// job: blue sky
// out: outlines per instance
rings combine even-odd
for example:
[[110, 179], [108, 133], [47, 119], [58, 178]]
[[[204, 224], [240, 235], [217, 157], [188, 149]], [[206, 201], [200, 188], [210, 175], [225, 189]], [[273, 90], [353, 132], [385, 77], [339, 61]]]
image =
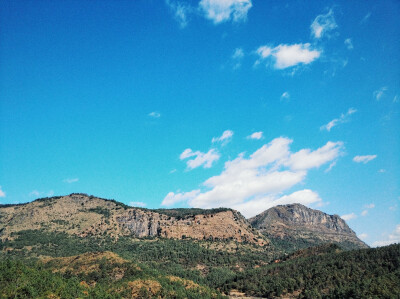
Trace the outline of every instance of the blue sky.
[[205, 208], [225, 206], [240, 210], [246, 216], [252, 216], [274, 205], [299, 202], [328, 213], [341, 215], [364, 241], [373, 247], [400, 241], [400, 85], [400, 5], [398, 1], [254, 1], [248, 0], [142, 1], [2, 1], [0, 5], [0, 203], [22, 203], [41, 197], [81, 192], [149, 208], [194, 206]]

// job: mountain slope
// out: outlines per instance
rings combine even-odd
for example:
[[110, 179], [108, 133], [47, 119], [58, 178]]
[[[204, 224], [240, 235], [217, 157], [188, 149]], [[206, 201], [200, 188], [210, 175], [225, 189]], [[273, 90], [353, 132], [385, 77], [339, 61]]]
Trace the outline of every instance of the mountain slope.
[[157, 210], [157, 212], [147, 209], [133, 208], [111, 200], [107, 200], [83, 194], [72, 194], [67, 196], [40, 199], [30, 203], [20, 205], [0, 206], [0, 239], [12, 238], [12, 234], [24, 230], [42, 230], [52, 232], [61, 232], [82, 237], [93, 236], [118, 238], [122, 236], [129, 236], [134, 238], [159, 237], [178, 239], [192, 238], [198, 240], [232, 240], [260, 245], [265, 245], [269, 242], [258, 232], [253, 230], [246, 219], [238, 212], [230, 209], [194, 210], [198, 214], [190, 213], [185, 213], [179, 216], [171, 216], [171, 210]]
[[271, 208], [254, 217], [249, 220], [252, 225], [260, 231], [276, 245], [287, 251], [292, 251], [301, 248], [328, 243], [336, 243], [347, 249], [367, 248], [368, 246], [357, 237], [344, 220], [337, 215], [329, 215], [318, 210], [311, 209], [300, 204], [290, 204], [288, 205], [282, 205]]

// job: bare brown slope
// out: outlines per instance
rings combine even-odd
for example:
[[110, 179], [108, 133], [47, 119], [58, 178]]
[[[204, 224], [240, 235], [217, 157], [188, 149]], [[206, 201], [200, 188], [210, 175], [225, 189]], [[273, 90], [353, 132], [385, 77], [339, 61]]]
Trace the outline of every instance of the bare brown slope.
[[358, 238], [354, 232], [346, 223], [346, 222], [337, 215], [329, 215], [318, 210], [311, 209], [300, 204], [291, 204], [287, 205], [282, 205], [271, 208], [248, 220], [253, 226], [269, 237], [282, 240], [289, 240], [294, 244], [300, 244], [298, 248], [314, 245], [318, 245], [326, 243], [336, 243], [340, 244], [346, 248], [367, 248], [368, 246]]
[[82, 194], [72, 194], [67, 196], [48, 198], [21, 205], [9, 206], [0, 206], [0, 239], [11, 238], [11, 233], [29, 229], [42, 229], [48, 231], [64, 232], [83, 237], [91, 235], [96, 236], [110, 236], [116, 238], [120, 236], [130, 236], [135, 238], [152, 237], [161, 237], [178, 239], [189, 238], [201, 240], [206, 239], [235, 240], [239, 242], [246, 242], [263, 245], [268, 241], [258, 232], [253, 230], [246, 219], [237, 211], [226, 209], [217, 212], [209, 211], [203, 214], [193, 215], [186, 217], [173, 217], [150, 210], [130, 207], [120, 203]]

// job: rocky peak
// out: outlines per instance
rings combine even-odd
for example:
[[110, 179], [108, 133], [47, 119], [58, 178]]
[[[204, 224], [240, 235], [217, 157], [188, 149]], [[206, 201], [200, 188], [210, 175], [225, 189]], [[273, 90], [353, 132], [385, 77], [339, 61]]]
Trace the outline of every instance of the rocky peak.
[[359, 240], [354, 232], [346, 223], [346, 222], [337, 215], [330, 215], [318, 210], [312, 209], [297, 203], [296, 204], [280, 205], [269, 209], [249, 220], [253, 227], [257, 228], [265, 235], [269, 237], [281, 239], [286, 239], [290, 238], [296, 241], [311, 245], [317, 245], [331, 242], [347, 244], [345, 247], [363, 248], [368, 246], [360, 240]]

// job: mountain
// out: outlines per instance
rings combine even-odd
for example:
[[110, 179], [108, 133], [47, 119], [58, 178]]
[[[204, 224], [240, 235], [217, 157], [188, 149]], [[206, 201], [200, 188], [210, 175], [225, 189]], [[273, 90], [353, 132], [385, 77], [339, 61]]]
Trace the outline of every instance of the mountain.
[[379, 248], [351, 250], [342, 250], [367, 247], [338, 215], [332, 216], [297, 204], [273, 207], [248, 221], [239, 212], [224, 208], [206, 210], [200, 209], [163, 209], [153, 210], [130, 207], [117, 202], [83, 194], [73, 194], [66, 196], [39, 199], [30, 203], [17, 205], [0, 205], [0, 298], [228, 298], [252, 298], [336, 298], [392, 298], [400, 295], [400, 244]]
[[11, 238], [13, 234], [26, 230], [40, 230], [50, 232], [58, 232], [81, 237], [95, 236], [100, 237], [108, 237], [117, 239], [124, 235], [134, 238], [159, 237], [175, 239], [182, 239], [189, 238], [197, 240], [234, 240], [238, 242], [250, 243], [262, 246], [268, 244], [268, 240], [252, 228], [247, 220], [237, 211], [223, 208], [206, 210], [198, 209], [153, 210], [130, 207], [112, 200], [108, 200], [84, 194], [72, 194], [67, 196], [46, 198], [36, 200], [26, 204], [0, 206], [0, 239]]
[[346, 223], [346, 222], [337, 215], [329, 215], [321, 211], [312, 209], [300, 204], [291, 204], [287, 205], [280, 205], [269, 209], [254, 217], [249, 220], [252, 226], [264, 234], [276, 246], [287, 251], [293, 251], [298, 249], [328, 243], [335, 243], [346, 249], [352, 249], [367, 248], [368, 246], [358, 238], [354, 232]]

